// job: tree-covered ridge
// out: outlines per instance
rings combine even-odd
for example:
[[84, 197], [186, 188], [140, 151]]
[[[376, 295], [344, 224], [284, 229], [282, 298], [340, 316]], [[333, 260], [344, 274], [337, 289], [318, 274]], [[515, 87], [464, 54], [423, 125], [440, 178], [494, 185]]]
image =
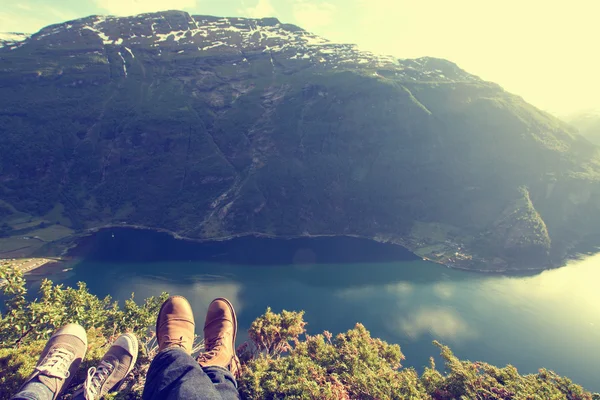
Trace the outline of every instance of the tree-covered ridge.
[[[590, 393], [570, 380], [543, 369], [536, 374], [522, 375], [513, 366], [498, 368], [485, 363], [458, 360], [449, 348], [436, 342], [446, 366], [440, 371], [432, 361], [422, 374], [410, 368], [400, 366], [404, 357], [399, 346], [375, 338], [360, 324], [348, 331], [335, 336], [328, 332], [314, 336], [306, 334], [303, 312], [284, 311], [278, 314], [269, 309], [254, 321], [249, 330], [249, 340], [238, 348], [243, 367], [239, 385], [241, 397], [245, 399], [276, 399], [285, 398], [308, 399], [432, 399], [439, 400], [462, 399], [494, 399], [501, 400], [534, 399], [554, 399], [583, 400], [600, 399], [600, 395]], [[55, 329], [69, 322], [79, 322], [88, 331], [88, 352], [77, 377], [67, 392], [67, 398], [85, 378], [87, 368], [95, 365], [118, 335], [126, 331], [135, 332], [140, 340], [140, 355], [135, 369], [123, 385], [120, 393], [110, 398], [123, 399], [140, 399], [147, 370], [157, 348], [152, 332], [146, 327], [153, 326], [160, 306], [166, 295], [145, 300], [141, 306], [130, 300], [121, 308], [109, 298], [100, 299], [89, 293], [83, 283], [76, 289], [57, 286], [48, 281], [43, 282], [37, 299], [31, 301], [24, 298], [27, 293], [22, 273], [7, 264], [0, 267], [0, 278], [4, 280], [2, 287], [6, 301], [0, 320], [0, 384], [3, 388], [0, 399], [9, 399], [33, 368], [46, 340]]]
[[[597, 150], [565, 124], [498, 87], [463, 71], [451, 62], [437, 59], [395, 60], [367, 54], [349, 46], [332, 44], [305, 31], [270, 19], [257, 20], [191, 16], [178, 11], [125, 18], [88, 18], [48, 27], [14, 47], [0, 49], [0, 218], [0, 234], [14, 238], [8, 246], [0, 238], [0, 251], [23, 247], [14, 237], [22, 237], [33, 222], [79, 231], [118, 223], [164, 229], [189, 238], [219, 238], [249, 233], [283, 236], [349, 234], [392, 241], [435, 261], [478, 269], [541, 268], [557, 264], [578, 244], [600, 233], [600, 158]], [[492, 241], [481, 241], [513, 203], [518, 188], [527, 187], [532, 208], [547, 229], [550, 248], [540, 252], [539, 230], [524, 230], [522, 252], [496, 245], [512, 240], [506, 235]], [[439, 238], [423, 227], [443, 227], [448, 234]], [[517, 231], [511, 219], [505, 219], [504, 235]]]
[[489, 254], [495, 254], [510, 261], [519, 260], [527, 260], [532, 263], [537, 259], [548, 257], [551, 247], [551, 240], [545, 223], [539, 213], [534, 207], [527, 188], [521, 187], [514, 193], [514, 200], [510, 202], [492, 225], [487, 232], [484, 232], [478, 240], [479, 247], [488, 249]]

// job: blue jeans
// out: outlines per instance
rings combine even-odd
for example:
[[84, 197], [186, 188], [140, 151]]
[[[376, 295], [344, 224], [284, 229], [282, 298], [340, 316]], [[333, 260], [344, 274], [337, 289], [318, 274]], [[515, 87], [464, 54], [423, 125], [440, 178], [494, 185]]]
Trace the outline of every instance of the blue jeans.
[[[39, 381], [35, 380], [25, 385], [16, 395], [11, 398], [11, 400], [52, 400], [54, 395], [51, 389]], [[86, 400], [84, 394], [80, 393], [72, 398], [72, 400]]]
[[215, 366], [209, 367], [201, 367], [196, 360], [180, 348], [170, 348], [159, 353], [152, 362], [146, 377], [146, 382], [143, 394], [143, 400], [239, 400], [239, 394], [237, 388], [237, 383], [231, 372], [224, 368]]
[[42, 383], [36, 380], [35, 380], [22, 387], [21, 389], [16, 395], [11, 398], [11, 400], [53, 400], [53, 394], [52, 390]]
[[[184, 350], [177, 348], [172, 348], [159, 353], [152, 362], [146, 377], [146, 383], [143, 394], [143, 400], [171, 399], [176, 400], [238, 400], [239, 396], [237, 388], [237, 383], [231, 372], [224, 368], [215, 366], [211, 367], [202, 367], [188, 354]], [[16, 400], [52, 400], [53, 394], [51, 390], [43, 384], [38, 382], [31, 382], [24, 387], [11, 399]]]

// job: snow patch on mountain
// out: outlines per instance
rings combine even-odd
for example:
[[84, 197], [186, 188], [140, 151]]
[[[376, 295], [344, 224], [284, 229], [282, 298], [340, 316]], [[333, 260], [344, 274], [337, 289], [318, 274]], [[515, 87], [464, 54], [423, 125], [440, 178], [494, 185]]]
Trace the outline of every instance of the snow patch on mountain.
[[12, 49], [20, 47], [23, 43], [26, 40], [32, 35], [24, 33], [6, 32], [0, 32], [0, 48], [4, 47], [8, 47]]
[[[408, 81], [435, 81], [439, 82], [476, 81], [480, 79], [465, 72], [452, 63], [443, 60], [428, 58], [412, 60], [399, 60], [392, 56], [380, 55], [361, 50], [354, 44], [335, 43], [293, 25], [283, 24], [273, 18], [252, 19], [248, 18], [223, 18], [208, 16], [192, 16], [185, 12], [169, 11], [165, 12], [142, 14], [130, 17], [94, 16], [47, 27], [30, 37], [36, 41], [43, 41], [52, 47], [77, 40], [84, 36], [83, 31], [93, 32], [102, 42], [102, 46], [116, 46], [132, 55], [136, 49], [152, 49], [158, 56], [168, 53], [177, 57], [191, 57], [209, 54], [232, 54], [243, 55], [268, 53], [274, 74], [283, 61], [296, 63], [311, 64], [319, 68], [374, 70], [376, 77], [391, 76]], [[28, 35], [12, 36], [24, 41]]]

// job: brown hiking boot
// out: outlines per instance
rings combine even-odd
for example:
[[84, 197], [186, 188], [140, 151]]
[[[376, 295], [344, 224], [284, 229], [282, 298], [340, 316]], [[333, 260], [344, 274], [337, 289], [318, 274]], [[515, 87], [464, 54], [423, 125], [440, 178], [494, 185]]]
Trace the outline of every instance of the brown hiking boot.
[[76, 391], [74, 398], [83, 393], [85, 400], [94, 400], [102, 398], [105, 394], [118, 389], [121, 384], [124, 380], [134, 368], [138, 353], [138, 341], [135, 335], [129, 333], [119, 336], [102, 359], [97, 367], [93, 367], [88, 370], [88, 375], [83, 387]]
[[194, 327], [195, 327], [193, 314], [191, 306], [187, 300], [181, 296], [172, 296], [164, 302], [161, 308], [157, 319], [156, 330], [156, 334], [159, 347], [159, 351], [174, 347], [180, 347], [185, 350], [188, 354], [191, 354], [194, 340]]
[[199, 354], [198, 359], [199, 364], [203, 367], [212, 366], [218, 366], [229, 369], [236, 377], [239, 372], [239, 361], [235, 352], [235, 342], [237, 331], [237, 322], [235, 312], [233, 306], [227, 299], [221, 298], [217, 298], [211, 302], [208, 309], [204, 329], [205, 351]]
[[61, 392], [68, 387], [71, 380], [75, 375], [87, 351], [87, 337], [85, 329], [81, 326], [77, 324], [68, 324], [56, 331], [48, 341], [40, 357], [33, 373], [28, 377], [23, 386], [31, 382], [40, 382], [49, 388], [53, 394], [53, 399], [56, 399]]

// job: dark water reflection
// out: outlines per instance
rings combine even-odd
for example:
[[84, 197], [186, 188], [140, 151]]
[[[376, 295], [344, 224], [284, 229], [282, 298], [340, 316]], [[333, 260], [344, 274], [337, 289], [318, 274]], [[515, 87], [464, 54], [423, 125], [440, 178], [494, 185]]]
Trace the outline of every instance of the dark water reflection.
[[362, 322], [375, 336], [400, 345], [407, 358], [404, 365], [421, 369], [436, 352], [430, 341], [437, 339], [450, 346], [461, 358], [476, 359], [499, 365], [513, 364], [522, 372], [535, 372], [543, 366], [569, 376], [590, 390], [600, 391], [600, 264], [600, 256], [592, 256], [563, 268], [532, 276], [494, 276], [453, 270], [420, 260], [403, 249], [356, 238], [321, 238], [284, 240], [245, 238], [227, 242], [200, 244], [177, 241], [166, 235], [145, 231], [119, 229], [103, 232], [88, 240], [79, 251], [86, 258], [70, 271], [57, 271], [51, 275], [55, 281], [71, 285], [84, 280], [92, 292], [101, 296], [109, 294], [122, 301], [135, 292], [138, 299], [164, 292], [185, 295], [193, 305], [200, 330], [207, 305], [213, 298], [223, 296], [232, 300], [238, 312], [241, 332], [270, 305], [275, 310], [305, 310], [310, 334], [328, 330], [335, 333], [352, 328], [356, 322]]

